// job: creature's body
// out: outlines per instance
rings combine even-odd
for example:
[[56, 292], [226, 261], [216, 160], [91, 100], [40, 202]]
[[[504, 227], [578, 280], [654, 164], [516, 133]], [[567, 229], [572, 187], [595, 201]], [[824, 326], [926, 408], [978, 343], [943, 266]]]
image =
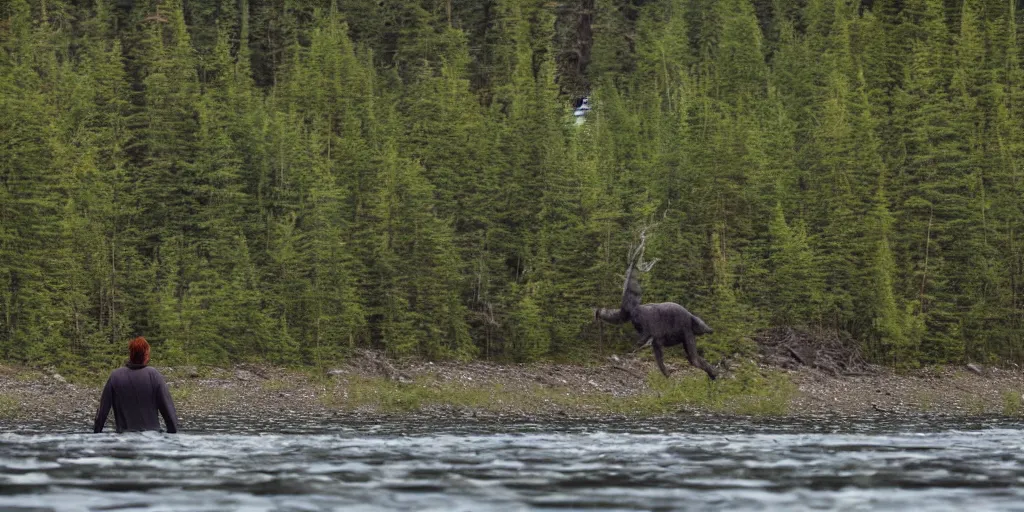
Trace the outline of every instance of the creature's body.
[[619, 309], [610, 309], [602, 308], [595, 310], [595, 317], [608, 323], [621, 324], [630, 321], [640, 335], [638, 346], [642, 348], [651, 345], [660, 371], [667, 377], [668, 373], [663, 361], [663, 348], [683, 344], [689, 361], [693, 365], [705, 371], [712, 380], [717, 379], [713, 368], [696, 352], [696, 335], [714, 332], [705, 322], [678, 304], [669, 302], [664, 303], [640, 304], [642, 290], [636, 277], [637, 267], [633, 264], [642, 251], [642, 245], [634, 255], [628, 269], [624, 286], [622, 302]]

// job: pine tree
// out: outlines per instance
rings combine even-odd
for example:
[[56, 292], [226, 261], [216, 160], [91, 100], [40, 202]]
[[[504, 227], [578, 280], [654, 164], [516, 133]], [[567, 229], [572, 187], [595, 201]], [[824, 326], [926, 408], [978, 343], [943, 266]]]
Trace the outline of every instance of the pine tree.
[[334, 359], [355, 347], [357, 341], [364, 341], [366, 322], [364, 306], [358, 295], [357, 282], [352, 278], [356, 262], [346, 243], [343, 230], [348, 224], [342, 215], [347, 198], [345, 190], [338, 184], [323, 146], [323, 141], [314, 135], [309, 143], [319, 155], [314, 160], [303, 225], [305, 232], [301, 250], [306, 259], [308, 278], [310, 282], [304, 302], [308, 310], [306, 344], [313, 348], [312, 354], [317, 362]]
[[465, 319], [465, 308], [458, 299], [460, 263], [454, 250], [450, 225], [439, 219], [431, 211], [432, 187], [424, 177], [422, 166], [398, 156], [393, 142], [387, 142], [381, 151], [379, 183], [373, 213], [375, 221], [374, 259], [371, 273], [375, 286], [372, 292], [375, 298], [373, 314], [380, 316], [376, 335], [389, 353], [398, 356], [419, 355], [438, 358], [462, 358], [471, 356], [475, 352]]
[[167, 237], [194, 234], [196, 227], [192, 216], [196, 210], [195, 183], [193, 164], [195, 155], [196, 111], [199, 89], [195, 62], [180, 2], [175, 1], [167, 5], [144, 28], [144, 38], [140, 44], [138, 60], [142, 75], [144, 106], [134, 122], [137, 128], [140, 157], [140, 167], [134, 177], [140, 196], [143, 220], [153, 230], [145, 235], [154, 246]]
[[34, 24], [28, 2], [16, 0], [9, 7], [10, 13], [1, 43], [5, 56], [0, 62], [0, 94], [6, 106], [0, 126], [0, 136], [6, 142], [0, 150], [0, 168], [4, 169], [0, 190], [0, 289], [3, 331], [0, 340], [4, 356], [23, 361], [29, 358], [50, 362], [42, 344], [59, 334], [52, 329], [57, 319], [50, 303], [52, 296], [48, 287], [49, 257], [59, 236], [60, 188], [50, 165], [55, 156], [51, 144], [59, 135], [48, 121], [56, 116], [49, 96], [53, 94], [53, 88], [44, 77], [54, 76], [60, 71], [50, 41], [51, 34], [49, 24]]
[[521, 296], [511, 309], [509, 316], [510, 332], [508, 336], [508, 352], [513, 360], [528, 362], [536, 360], [548, 354], [550, 349], [550, 331], [546, 328], [542, 311], [532, 297], [533, 292], [528, 285], [525, 289], [519, 291], [517, 286], [512, 289], [513, 296]]
[[794, 229], [787, 224], [781, 203], [776, 206], [772, 220], [769, 224], [769, 235], [771, 243], [769, 249], [769, 259], [773, 284], [773, 322], [777, 325], [813, 325], [820, 322], [825, 299], [824, 292], [824, 283], [815, 257], [808, 243], [804, 227], [798, 224]]
[[872, 341], [878, 340], [871, 353], [888, 362], [899, 364], [906, 364], [916, 359], [920, 333], [916, 333], [912, 322], [916, 319], [905, 310], [895, 292], [897, 272], [896, 264], [889, 240], [892, 234], [892, 225], [894, 220], [889, 212], [883, 186], [880, 186], [875, 198], [875, 204], [870, 216], [868, 229], [875, 237], [875, 252], [872, 262], [870, 288], [872, 295], [870, 314], [872, 321]]
[[268, 282], [268, 315], [271, 320], [271, 336], [274, 342], [265, 348], [261, 348], [260, 353], [276, 362], [283, 363], [296, 363], [300, 357], [299, 349], [302, 338], [302, 300], [309, 286], [308, 280], [304, 278], [304, 270], [300, 252], [301, 234], [297, 228], [297, 213], [292, 211], [270, 220], [267, 253], [268, 260], [265, 278]]
[[999, 326], [1004, 333], [1002, 343], [991, 348], [989, 356], [1015, 360], [1020, 357], [1022, 347], [1021, 330], [1023, 315], [1019, 303], [1021, 276], [1024, 265], [1019, 225], [1024, 218], [1021, 201], [1022, 185], [1019, 162], [1024, 158], [1023, 118], [1024, 108], [1024, 75], [1020, 67], [1015, 4], [1009, 2], [1009, 11], [1003, 20], [1004, 28], [998, 46], [1005, 49], [1002, 58], [994, 63], [998, 68], [994, 75], [999, 78], [989, 88], [993, 107], [992, 132], [990, 136], [987, 159], [991, 164], [991, 225], [999, 226], [994, 243], [1003, 263], [995, 267], [1005, 285], [1001, 287], [994, 302], [987, 305], [990, 314], [999, 319], [990, 329]]
[[[88, 196], [81, 204], [89, 213], [88, 221], [91, 228], [103, 231], [94, 235], [102, 240], [102, 249], [91, 262], [87, 272], [94, 280], [90, 288], [99, 292], [90, 311], [97, 319], [97, 339], [100, 334], [110, 343], [119, 341], [145, 313], [145, 302], [134, 299], [130, 292], [144, 285], [135, 279], [143, 264], [134, 248], [139, 241], [140, 229], [137, 220], [137, 199], [130, 181], [128, 147], [131, 142], [131, 133], [128, 126], [131, 109], [130, 85], [124, 70], [121, 45], [119, 41], [108, 42], [98, 35], [95, 44], [88, 47], [80, 65], [86, 76], [84, 81], [92, 92], [92, 106], [84, 120], [84, 128], [96, 138], [90, 142], [90, 161], [97, 173]], [[97, 17], [101, 23], [99, 34], [104, 34], [110, 21], [102, 10], [103, 3], [98, 3], [100, 7]]]
[[57, 223], [59, 231], [47, 260], [52, 267], [47, 273], [52, 303], [59, 312], [53, 321], [59, 325], [59, 334], [47, 338], [45, 346], [39, 347], [40, 358], [47, 359], [58, 353], [66, 353], [58, 363], [74, 367], [110, 357], [110, 342], [129, 330], [132, 320], [139, 316], [138, 303], [125, 292], [132, 287], [129, 270], [138, 263], [133, 250], [124, 250], [135, 239], [129, 218], [131, 195], [125, 173], [128, 136], [126, 126], [129, 104], [129, 85], [125, 77], [119, 41], [111, 40], [111, 16], [105, 4], [98, 3], [92, 23], [84, 24], [82, 46], [74, 57], [65, 54], [56, 74], [50, 74], [53, 86], [49, 91], [50, 101], [62, 106], [51, 117], [53, 158], [51, 162], [61, 209]]
[[713, 71], [711, 85], [715, 97], [736, 106], [736, 101], [748, 101], [753, 98], [764, 96], [768, 69], [764, 61], [761, 31], [750, 3], [740, 0], [716, 0], [709, 8], [716, 11], [721, 23], [720, 33], [715, 34], [716, 42], [713, 55]]
[[978, 2], [963, 3], [960, 16], [960, 31], [953, 48], [954, 65], [950, 88], [955, 136], [963, 153], [960, 174], [951, 193], [957, 196], [963, 208], [949, 224], [949, 229], [956, 234], [949, 239], [950, 258], [957, 263], [950, 269], [951, 281], [956, 291], [956, 314], [961, 325], [965, 356], [984, 360], [984, 354], [991, 353], [993, 347], [1003, 343], [1004, 331], [998, 328], [1001, 318], [994, 314], [1004, 282], [995, 246], [997, 233], [989, 221], [991, 214], [990, 183], [992, 175], [985, 157], [988, 134], [989, 95], [984, 91], [989, 79], [985, 56], [985, 30]]
[[906, 295], [916, 297], [919, 312], [925, 316], [928, 333], [922, 345], [923, 356], [938, 361], [959, 360], [963, 354], [964, 344], [955, 305], [956, 282], [950, 280], [957, 261], [950, 251], [956, 231], [953, 227], [968, 210], [958, 190], [965, 175], [965, 149], [957, 133], [946, 88], [949, 83], [949, 35], [941, 17], [941, 7], [933, 0], [922, 0], [916, 4], [908, 5], [909, 16], [919, 16], [907, 30], [916, 37], [902, 93], [898, 98], [901, 115], [905, 115], [907, 131], [904, 139], [908, 156], [904, 169], [897, 169], [901, 194], [898, 216], [905, 229], [899, 252], [907, 263], [904, 271], [913, 278], [906, 281], [911, 288]]
[[689, 48], [689, 30], [683, 6], [679, 1], [663, 0], [642, 7], [637, 24], [636, 58], [637, 62], [637, 90], [652, 89], [659, 95], [664, 108], [668, 110], [678, 110], [682, 107], [679, 96], [685, 87], [689, 86], [689, 69], [695, 60]]
[[734, 271], [723, 249], [720, 235], [714, 232], [711, 237], [711, 256], [713, 268], [713, 278], [709, 309], [707, 316], [695, 309], [693, 312], [707, 321], [716, 331], [712, 334], [702, 337], [702, 348], [706, 359], [713, 360], [739, 353], [747, 353], [754, 349], [750, 336], [755, 332], [760, 322], [755, 313], [737, 297], [733, 289], [733, 281]]

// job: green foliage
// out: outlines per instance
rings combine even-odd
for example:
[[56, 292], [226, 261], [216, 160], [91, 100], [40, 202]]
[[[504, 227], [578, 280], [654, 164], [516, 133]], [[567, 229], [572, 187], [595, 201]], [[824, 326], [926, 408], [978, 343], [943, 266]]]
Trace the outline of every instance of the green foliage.
[[8, 420], [16, 419], [19, 414], [21, 407], [20, 403], [12, 396], [5, 394], [0, 394], [0, 418]]
[[872, 263], [871, 288], [874, 294], [870, 303], [875, 337], [879, 345], [875, 352], [886, 356], [890, 363], [901, 365], [916, 359], [916, 345], [921, 340], [910, 323], [916, 319], [912, 313], [908, 313], [899, 304], [894, 288], [896, 276], [896, 266], [889, 240], [892, 232], [892, 218], [889, 212], [884, 194], [879, 190], [876, 199], [875, 207], [871, 214], [869, 230], [876, 234], [876, 253]]
[[536, 384], [525, 390], [509, 390], [502, 384], [483, 384], [466, 386], [456, 382], [444, 381], [428, 375], [409, 382], [401, 382], [380, 378], [350, 378], [342, 390], [321, 397], [326, 406], [350, 410], [370, 409], [383, 412], [415, 412], [438, 406], [457, 407], [496, 412], [510, 411], [541, 412], [547, 406], [552, 404], [564, 406], [588, 406], [602, 402], [605, 398], [598, 395], [581, 395], [576, 391], [565, 388], [547, 388]]
[[[627, 249], [638, 226], [651, 225], [648, 256], [661, 261], [644, 279], [645, 300], [680, 302], [716, 328], [698, 343], [711, 359], [751, 351], [754, 332], [775, 325], [808, 324], [849, 332], [874, 360], [900, 366], [1024, 359], [1024, 240], [1020, 227], [1024, 219], [1024, 85], [1014, 2], [914, 0], [858, 5], [836, 1], [778, 2], [649, 0], [443, 2], [343, 0], [137, 3], [0, 1], [0, 302], [0, 359], [93, 368], [123, 358], [123, 342], [135, 333], [149, 337], [158, 358], [195, 365], [251, 360], [321, 367], [358, 349], [383, 349], [395, 357], [583, 360], [627, 344], [626, 331], [594, 327], [590, 308], [618, 303]], [[585, 94], [594, 106], [582, 126], [572, 123], [569, 106]]]
[[510, 314], [510, 320], [515, 330], [511, 335], [509, 341], [510, 347], [509, 354], [518, 361], [534, 361], [546, 354], [550, 347], [550, 334], [544, 328], [544, 320], [540, 309], [529, 292], [525, 292]]
[[824, 291], [823, 281], [808, 243], [805, 231], [802, 225], [792, 228], [787, 224], [780, 202], [769, 225], [770, 249], [769, 260], [773, 281], [773, 289], [777, 290], [772, 306], [774, 315], [773, 321], [778, 325], [807, 325], [815, 323], [820, 319]]
[[741, 354], [751, 352], [754, 347], [750, 337], [754, 332], [759, 322], [755, 312], [748, 306], [737, 298], [733, 286], [735, 272], [731, 266], [722, 247], [721, 240], [717, 233], [711, 238], [714, 267], [710, 314], [704, 318], [715, 331], [713, 334], [702, 336], [700, 346], [704, 349], [707, 359], [714, 361], [737, 352]]
[[710, 381], [704, 375], [690, 374], [682, 378], [665, 379], [660, 373], [652, 371], [647, 377], [651, 392], [639, 398], [637, 402], [639, 410], [657, 414], [673, 413], [682, 409], [691, 408], [731, 414], [769, 416], [785, 414], [797, 388], [785, 375], [777, 373], [765, 373], [752, 364], [747, 364], [737, 369], [733, 378]]
[[1001, 396], [1002, 400], [1002, 412], [1004, 416], [1012, 416], [1010, 417], [1020, 416], [1022, 409], [1022, 396], [1020, 392], [1014, 391], [1004, 391]]
[[667, 379], [655, 371], [648, 378], [649, 389], [635, 396], [613, 397], [603, 393], [587, 392], [560, 387], [547, 387], [536, 384], [523, 389], [510, 389], [502, 384], [469, 384], [440, 380], [432, 376], [424, 376], [409, 382], [396, 382], [390, 379], [352, 377], [340, 388], [321, 397], [322, 402], [329, 407], [350, 410], [370, 410], [399, 413], [416, 412], [441, 406], [497, 412], [515, 411], [535, 414], [560, 410], [586, 411], [599, 414], [630, 414], [651, 416], [677, 413], [684, 408], [732, 414], [759, 416], [773, 416], [785, 414], [796, 387], [783, 375], [774, 373], [764, 374], [755, 367], [743, 367], [734, 378], [711, 383], [704, 376], [695, 374], [679, 379]]

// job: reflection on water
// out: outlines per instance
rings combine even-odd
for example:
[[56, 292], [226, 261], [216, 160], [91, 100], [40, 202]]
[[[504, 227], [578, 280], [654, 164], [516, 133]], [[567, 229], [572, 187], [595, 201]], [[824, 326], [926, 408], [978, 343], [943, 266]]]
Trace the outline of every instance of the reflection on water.
[[397, 421], [365, 424], [341, 418], [296, 416], [274, 424], [251, 418], [216, 418], [198, 422], [202, 429], [174, 436], [157, 434], [96, 435], [25, 425], [0, 425], [0, 509], [5, 510], [537, 510], [570, 509], [645, 510], [929, 510], [1024, 510], [1024, 442], [1018, 421], [925, 418], [782, 420], [768, 421], [725, 418], [684, 418], [644, 422], [511, 424], [488, 422]]

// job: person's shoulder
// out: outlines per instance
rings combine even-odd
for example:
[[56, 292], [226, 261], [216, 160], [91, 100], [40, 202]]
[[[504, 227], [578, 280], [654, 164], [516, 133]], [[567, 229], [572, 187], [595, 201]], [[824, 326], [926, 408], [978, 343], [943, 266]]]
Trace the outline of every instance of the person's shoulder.
[[119, 383], [128, 377], [128, 368], [123, 366], [113, 370], [110, 374], [108, 378], [108, 382], [113, 383]]
[[145, 366], [144, 371], [151, 375], [151, 376], [162, 380], [163, 379], [163, 375], [155, 368], [151, 366]]

